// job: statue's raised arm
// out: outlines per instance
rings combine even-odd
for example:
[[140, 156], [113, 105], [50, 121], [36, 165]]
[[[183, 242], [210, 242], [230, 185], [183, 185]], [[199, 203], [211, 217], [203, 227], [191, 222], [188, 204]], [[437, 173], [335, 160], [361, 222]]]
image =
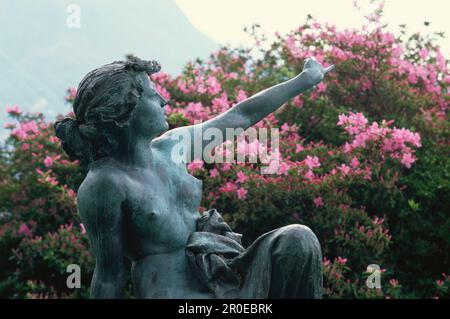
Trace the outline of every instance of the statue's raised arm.
[[[325, 75], [334, 69], [334, 65], [325, 68], [314, 58], [310, 58], [305, 60], [304, 66], [302, 72], [293, 78], [264, 90], [238, 103], [227, 111], [203, 123], [179, 128], [169, 131], [162, 136], [162, 138], [169, 138], [177, 140], [183, 140], [186, 144], [185, 154], [191, 156], [187, 159], [194, 159], [193, 151], [195, 142], [202, 146], [202, 152], [205, 145], [214, 146], [218, 146], [227, 139], [226, 129], [241, 129], [245, 130], [258, 122], [277, 109], [290, 99], [314, 87], [324, 79]], [[202, 139], [202, 143], [198, 143], [198, 139], [207, 129], [213, 129], [220, 130], [223, 138], [214, 140]], [[193, 134], [196, 129], [198, 134]]]

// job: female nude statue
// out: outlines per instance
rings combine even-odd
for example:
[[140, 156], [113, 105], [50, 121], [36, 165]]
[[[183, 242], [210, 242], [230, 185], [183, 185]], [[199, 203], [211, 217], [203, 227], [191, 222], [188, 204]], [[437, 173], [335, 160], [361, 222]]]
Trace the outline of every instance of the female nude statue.
[[313, 58], [307, 59], [302, 72], [294, 78], [265, 90], [239, 103], [224, 113], [203, 123], [169, 130], [164, 113], [167, 102], [157, 91], [149, 76], [161, 69], [157, 62], [128, 57], [127, 61], [117, 61], [91, 71], [80, 82], [73, 107], [76, 119], [65, 118], [55, 124], [56, 135], [61, 139], [63, 147], [70, 157], [78, 159], [87, 169], [87, 174], [77, 193], [78, 210], [87, 231], [96, 262], [91, 288], [91, 298], [123, 298], [125, 283], [124, 257], [132, 262], [131, 276], [136, 298], [321, 298], [322, 283], [320, 244], [312, 231], [304, 225], [291, 225], [274, 230], [261, 236], [246, 249], [241, 246], [239, 234], [233, 233], [215, 209], [200, 215], [198, 209], [202, 194], [202, 183], [187, 172], [185, 159], [178, 161], [172, 158], [172, 149], [179, 141], [172, 138], [176, 134], [182, 133], [193, 138], [185, 140], [183, 158], [194, 148], [194, 130], [237, 128], [247, 129], [281, 106], [285, 101], [317, 85], [333, 67], [325, 68]]

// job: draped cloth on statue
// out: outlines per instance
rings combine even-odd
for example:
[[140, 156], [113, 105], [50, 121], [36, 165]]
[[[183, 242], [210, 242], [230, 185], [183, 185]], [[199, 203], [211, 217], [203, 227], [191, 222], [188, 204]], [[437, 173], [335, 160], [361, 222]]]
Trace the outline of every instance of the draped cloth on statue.
[[305, 226], [296, 224], [276, 229], [260, 236], [246, 250], [241, 243], [242, 235], [234, 233], [215, 209], [204, 213], [197, 223], [197, 231], [191, 234], [187, 242], [186, 252], [191, 269], [200, 282], [212, 291], [217, 299], [228, 298], [261, 299], [272, 298], [322, 298], [322, 256], [319, 242], [313, 232]]

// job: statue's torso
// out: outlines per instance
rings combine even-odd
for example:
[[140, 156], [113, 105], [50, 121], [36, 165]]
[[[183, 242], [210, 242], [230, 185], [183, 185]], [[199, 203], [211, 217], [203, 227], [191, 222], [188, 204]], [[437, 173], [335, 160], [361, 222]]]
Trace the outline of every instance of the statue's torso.
[[170, 153], [163, 149], [156, 149], [153, 153], [152, 166], [148, 170], [129, 168], [120, 165], [116, 168], [124, 171], [123, 183], [126, 191], [126, 200], [123, 206], [123, 224], [126, 254], [133, 261], [132, 274], [133, 283], [136, 289], [137, 297], [142, 298], [208, 298], [212, 296], [199, 283], [190, 270], [185, 253], [185, 248], [189, 235], [196, 230], [196, 223], [199, 216], [198, 209], [202, 194], [202, 182], [189, 174], [184, 163], [176, 163], [171, 160]]
[[126, 202], [124, 206], [124, 225], [127, 235], [127, 251], [132, 259], [137, 259], [151, 254], [164, 253], [184, 248], [188, 237], [196, 229], [196, 222], [199, 216], [198, 209], [201, 200], [202, 182], [187, 173], [186, 168], [172, 166], [167, 167], [167, 163], [160, 163], [158, 158], [154, 164], [155, 168], [150, 171], [131, 171], [127, 173], [124, 182], [127, 186]]

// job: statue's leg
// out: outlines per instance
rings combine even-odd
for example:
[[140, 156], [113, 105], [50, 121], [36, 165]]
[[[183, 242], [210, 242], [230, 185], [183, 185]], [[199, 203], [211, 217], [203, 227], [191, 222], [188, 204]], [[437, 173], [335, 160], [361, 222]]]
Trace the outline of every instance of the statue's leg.
[[269, 294], [269, 298], [322, 298], [322, 257], [320, 244], [316, 236], [308, 227], [301, 225], [291, 225], [275, 230], [271, 237], [271, 246], [270, 244], [272, 268]]

